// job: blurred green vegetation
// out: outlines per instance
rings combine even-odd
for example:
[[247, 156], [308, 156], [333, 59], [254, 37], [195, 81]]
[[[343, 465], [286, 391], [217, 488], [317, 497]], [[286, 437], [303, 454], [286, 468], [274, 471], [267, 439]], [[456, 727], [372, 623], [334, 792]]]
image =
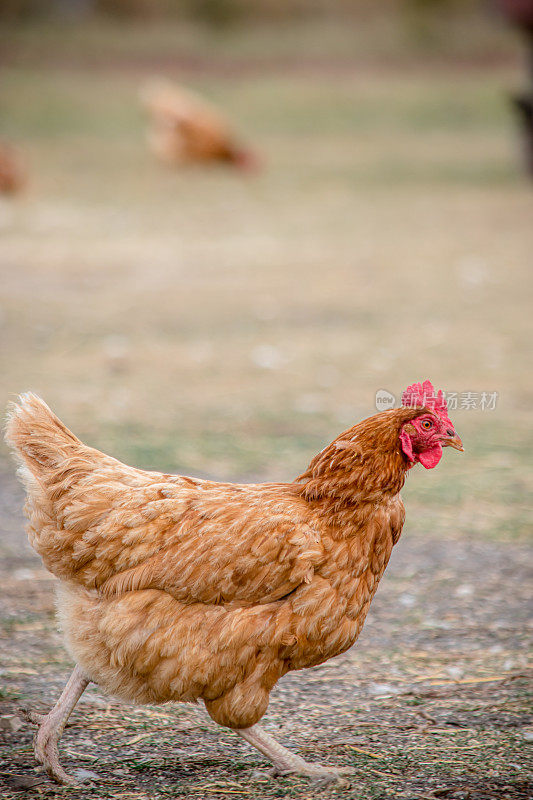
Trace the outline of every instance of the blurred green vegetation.
[[48, 0], [5, 0], [0, 6], [0, 58], [2, 63], [35, 63], [44, 60], [70, 59], [74, 63], [101, 66], [112, 60], [118, 63], [141, 62], [202, 65], [222, 56], [235, 66], [242, 62], [275, 65], [276, 61], [308, 63], [310, 59], [371, 59], [381, 63], [427, 58], [479, 60], [489, 62], [509, 56], [516, 46], [515, 37], [496, 7], [484, 0], [373, 0], [336, 0], [320, 2], [265, 0], [246, 4], [239, 0], [184, 0], [175, 3], [146, 0], [111, 0], [67, 2]]
[[[18, 19], [41, 18], [48, 16], [83, 16], [100, 14], [120, 18], [192, 18], [212, 25], [221, 26], [244, 19], [269, 19], [279, 21], [296, 18], [301, 19], [317, 16], [367, 17], [375, 13], [376, 3], [371, 0], [293, 0], [257, 0], [252, 4], [239, 0], [4, 0], [0, 14], [4, 16]], [[486, 9], [486, 4], [479, 0], [381, 0], [379, 6], [388, 13], [403, 14], [414, 19], [427, 19], [433, 15], [479, 13]]]
[[[498, 390], [502, 399], [495, 413], [458, 411], [453, 419], [466, 443], [466, 454], [446, 452], [438, 470], [413, 470], [405, 489], [409, 522], [451, 535], [524, 536], [530, 527], [528, 467], [533, 389], [528, 369], [531, 230], [531, 193], [520, 175], [505, 95], [519, 75], [511, 36], [488, 20], [449, 41], [452, 19], [439, 49], [412, 48], [404, 28], [382, 13], [361, 26], [312, 19], [214, 29], [185, 23], [122, 24], [96, 19], [82, 25], [45, 21], [6, 25], [0, 33], [3, 64], [0, 135], [18, 143], [28, 161], [30, 180], [25, 196], [0, 203], [2, 298], [0, 302], [1, 403], [29, 387], [39, 392], [84, 440], [136, 465], [232, 480], [284, 480], [294, 478], [328, 439], [372, 412], [375, 389], [401, 390], [408, 382], [428, 377], [448, 390]], [[213, 100], [265, 160], [262, 173], [244, 178], [221, 168], [169, 171], [154, 163], [145, 146], [145, 122], [138, 101], [139, 85], [154, 72], [163, 72]]]

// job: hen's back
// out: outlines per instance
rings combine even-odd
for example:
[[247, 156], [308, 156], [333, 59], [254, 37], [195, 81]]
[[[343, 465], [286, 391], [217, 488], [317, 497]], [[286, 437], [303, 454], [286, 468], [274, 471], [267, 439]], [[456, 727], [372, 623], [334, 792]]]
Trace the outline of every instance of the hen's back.
[[26, 508], [30, 541], [48, 569], [58, 577], [109, 596], [150, 588], [165, 590], [181, 602], [214, 604], [238, 602], [247, 605], [275, 600], [291, 592], [296, 586], [311, 580], [316, 565], [323, 559], [323, 549], [310, 507], [301, 497], [301, 490], [293, 484], [233, 485], [138, 470], [83, 444], [71, 433], [40, 398], [28, 393], [10, 410], [6, 436], [22, 465], [20, 472], [28, 493]]

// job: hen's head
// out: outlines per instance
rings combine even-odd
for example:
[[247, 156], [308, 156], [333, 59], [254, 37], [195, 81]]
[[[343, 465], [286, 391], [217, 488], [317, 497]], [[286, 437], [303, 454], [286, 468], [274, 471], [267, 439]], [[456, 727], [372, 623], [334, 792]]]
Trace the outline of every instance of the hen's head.
[[460, 438], [456, 433], [453, 425], [448, 416], [446, 403], [442, 391], [436, 393], [430, 381], [426, 380], [423, 384], [417, 382], [406, 389], [402, 396], [402, 406], [410, 408], [420, 408], [423, 412], [402, 425], [400, 436], [401, 450], [412, 464], [419, 462], [427, 469], [435, 468], [442, 456], [442, 447], [450, 446], [463, 452], [463, 446]]
[[262, 166], [262, 163], [259, 155], [251, 150], [241, 147], [236, 147], [230, 150], [229, 160], [237, 167], [245, 172], [256, 173], [260, 171]]

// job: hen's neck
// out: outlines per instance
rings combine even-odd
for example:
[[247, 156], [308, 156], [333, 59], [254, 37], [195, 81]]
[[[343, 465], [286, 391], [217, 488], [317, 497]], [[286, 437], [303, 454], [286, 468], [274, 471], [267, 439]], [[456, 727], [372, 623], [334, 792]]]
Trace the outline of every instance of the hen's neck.
[[301, 484], [301, 495], [308, 501], [317, 501], [335, 511], [346, 511], [348, 507], [385, 502], [400, 491], [405, 481], [407, 472], [411, 465], [401, 450], [399, 436], [402, 424], [420, 411], [415, 412], [411, 409], [397, 409], [389, 412], [384, 412], [364, 421], [344, 432], [314, 458], [305, 472], [297, 479]]

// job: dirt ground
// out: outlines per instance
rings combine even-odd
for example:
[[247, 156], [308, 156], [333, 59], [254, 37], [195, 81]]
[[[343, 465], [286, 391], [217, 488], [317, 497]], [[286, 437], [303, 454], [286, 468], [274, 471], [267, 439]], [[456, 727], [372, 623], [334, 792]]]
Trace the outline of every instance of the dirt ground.
[[[398, 393], [412, 381], [427, 379], [462, 395], [497, 392], [493, 411], [460, 404], [450, 415], [465, 443], [465, 454], [447, 452], [436, 470], [414, 470], [404, 489], [407, 523], [357, 645], [349, 652], [318, 668], [286, 676], [274, 691], [264, 726], [306, 759], [352, 768], [349, 785], [319, 790], [300, 779], [270, 778], [266, 762], [235, 735], [214, 725], [200, 706], [126, 708], [89, 687], [71, 718], [61, 748], [64, 764], [89, 779], [80, 789], [52, 785], [32, 760], [31, 729], [20, 717], [19, 707], [46, 710], [56, 700], [71, 668], [54, 623], [53, 583], [24, 539], [21, 491], [5, 447], [0, 442], [0, 733], [2, 798], [74, 798], [78, 800], [154, 800], [169, 797], [309, 798], [511, 800], [533, 797], [528, 652], [529, 557], [533, 386], [530, 361], [533, 232], [531, 187], [520, 171], [519, 146], [508, 97], [524, 80], [517, 40], [493, 30], [479, 32], [474, 42], [461, 26], [432, 58], [412, 51], [384, 17], [379, 32], [335, 26], [227, 32], [224, 36], [166, 26], [98, 25], [84, 29], [24, 25], [1, 32], [0, 135], [21, 146], [30, 179], [22, 196], [0, 200], [0, 407], [28, 388], [37, 391], [81, 438], [134, 465], [230, 480], [291, 480], [337, 433], [373, 412], [376, 389]], [[246, 177], [221, 168], [166, 171], [147, 152], [138, 88], [153, 71], [165, 72], [219, 104], [263, 159], [263, 171]]]
[[104, 697], [90, 686], [80, 702], [62, 739], [63, 765], [88, 781], [82, 788], [55, 787], [33, 762], [30, 725], [19, 723], [21, 707], [46, 711], [58, 696], [71, 668], [54, 623], [53, 579], [45, 572], [25, 541], [21, 512], [22, 492], [9, 472], [0, 472], [0, 520], [3, 527], [1, 580], [3, 585], [1, 612], [2, 689], [0, 708], [4, 720], [14, 718], [15, 731], [4, 727], [0, 737], [2, 797], [54, 798], [68, 796], [84, 800], [180, 797], [218, 798], [225, 795], [255, 798], [285, 797], [408, 798], [452, 798], [464, 800], [515, 800], [532, 796], [530, 749], [533, 732], [529, 693], [531, 673], [526, 669], [528, 598], [527, 548], [524, 544], [415, 535], [401, 538], [358, 644], [346, 654], [322, 666], [285, 677], [276, 688], [264, 722], [268, 730], [310, 760], [353, 769], [348, 785], [326, 789], [314, 787], [299, 778], [271, 778], [264, 760], [236, 736], [215, 726], [202, 708], [189, 706], [129, 707]]

